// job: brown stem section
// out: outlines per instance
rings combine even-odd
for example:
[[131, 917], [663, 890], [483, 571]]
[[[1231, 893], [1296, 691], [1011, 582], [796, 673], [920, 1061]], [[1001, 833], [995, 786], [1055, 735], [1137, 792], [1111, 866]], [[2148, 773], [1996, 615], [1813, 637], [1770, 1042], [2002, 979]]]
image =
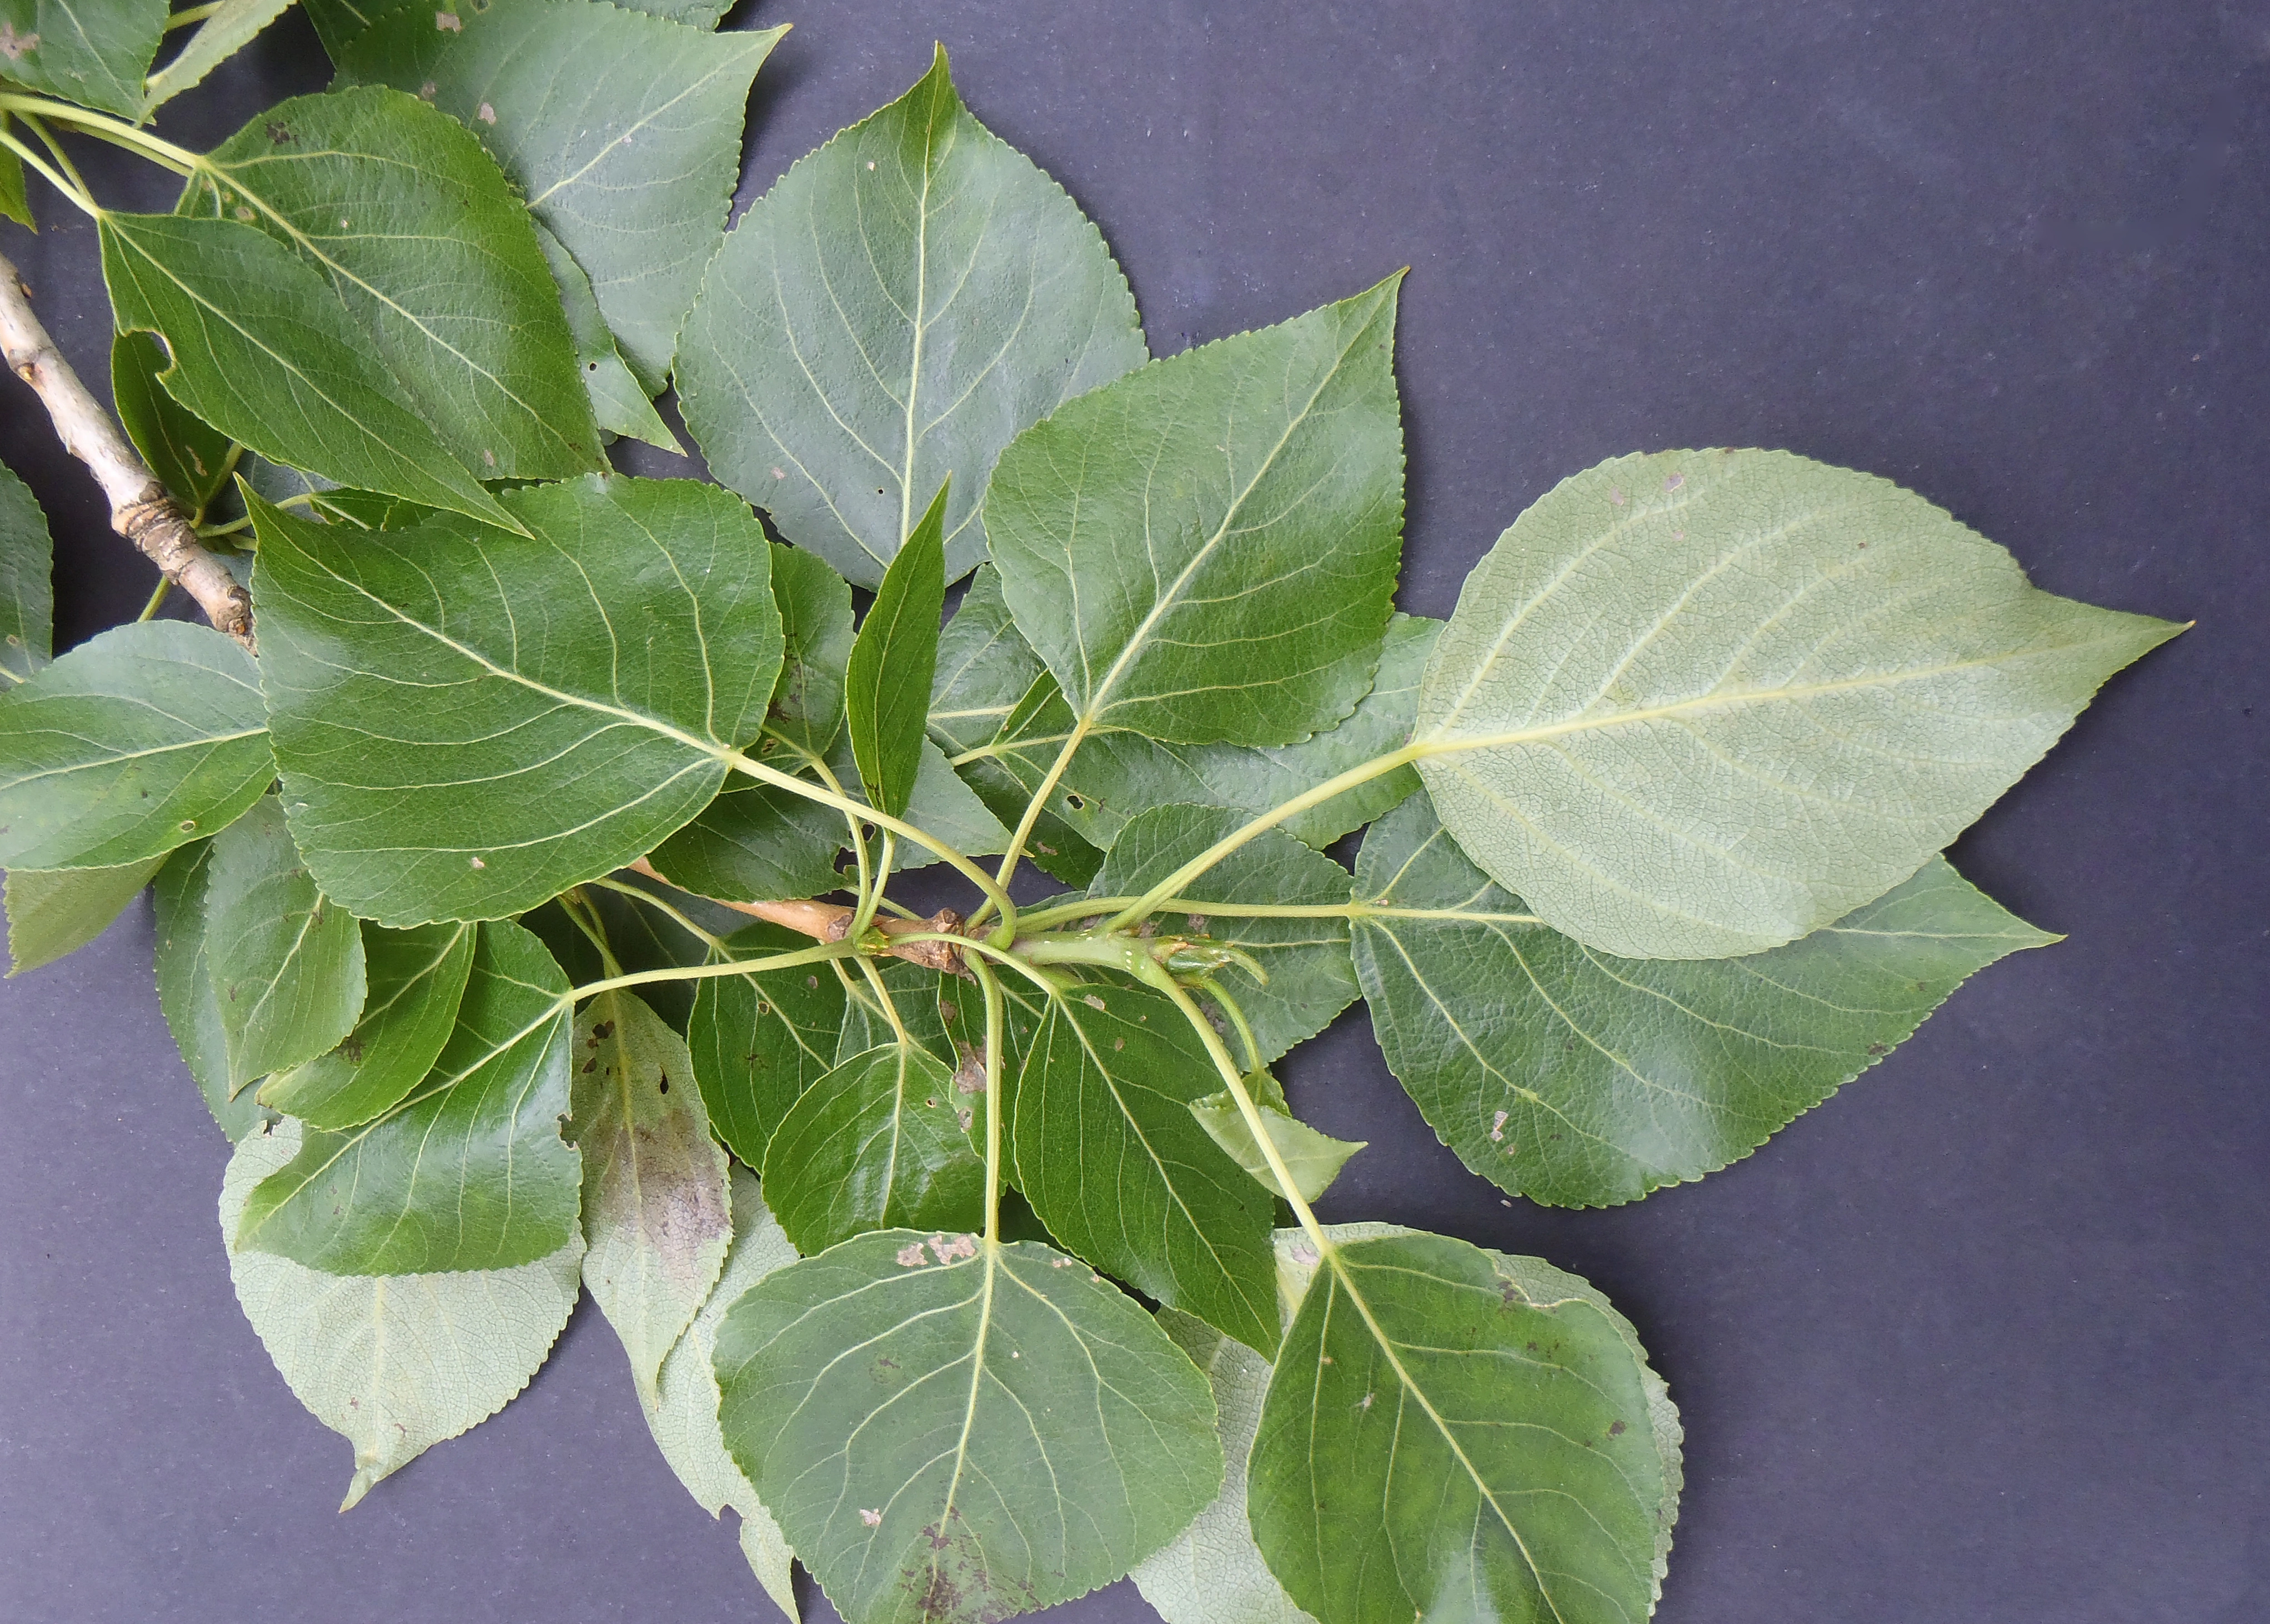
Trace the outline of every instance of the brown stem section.
[[[844, 938], [857, 913], [851, 907], [809, 900], [771, 901], [736, 901], [705, 897], [719, 906], [832, 943]], [[951, 942], [921, 941], [897, 944], [886, 949], [890, 954], [943, 973], [964, 974], [962, 951]], [[886, 938], [910, 934], [952, 935], [959, 933], [964, 918], [953, 909], [944, 908], [926, 920], [877, 919], [875, 925]], [[642, 857], [630, 865], [632, 871], [681, 890], [652, 865], [649, 860]]]
[[0, 256], [0, 349], [10, 368], [39, 395], [67, 451], [90, 469], [110, 506], [112, 526], [197, 603], [213, 626], [249, 649], [253, 648], [251, 598], [217, 557], [201, 545], [187, 515], [134, 449], [131, 442], [75, 374], [31, 308], [29, 293], [12, 263]]

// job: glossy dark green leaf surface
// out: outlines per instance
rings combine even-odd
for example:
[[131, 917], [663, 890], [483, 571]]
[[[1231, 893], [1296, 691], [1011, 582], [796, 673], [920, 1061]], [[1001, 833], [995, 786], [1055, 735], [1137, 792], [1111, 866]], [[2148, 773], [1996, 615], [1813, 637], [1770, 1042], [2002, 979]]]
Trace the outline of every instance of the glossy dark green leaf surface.
[[168, 11], [167, 0], [0, 0], [0, 36], [4, 36], [7, 78], [28, 90], [47, 93], [132, 120], [140, 117], [144, 104], [143, 78], [161, 41]]
[[1076, 723], [1193, 743], [1288, 744], [1341, 722], [1373, 685], [1399, 561], [1403, 491], [1399, 409], [1391, 361], [1398, 276], [1343, 302], [1156, 362], [1069, 404], [1004, 450], [986, 501], [987, 530], [1009, 610], [1063, 690]]
[[1259, 1350], [1274, 1349], [1277, 1328], [1269, 1235], [1272, 1221], [1270, 1198], [1198, 1123], [1189, 1106], [1220, 1088], [1220, 1076], [1174, 1003], [1146, 989], [1099, 983], [1054, 999], [1024, 1054], [1013, 1095], [1013, 1141], [1019, 1185], [1048, 1229], [1072, 1250], [1161, 1301], [1197, 1316]]
[[[820, 964], [699, 981], [686, 1035], [692, 1062], [713, 1131], [734, 1154], [753, 1168], [762, 1168], [771, 1138], [797, 1098], [836, 1064], [836, 1043], [844, 1021], [845, 991], [833, 966]], [[793, 952], [812, 945], [810, 938], [759, 921], [727, 938], [727, 949], [734, 958], [756, 958]]]
[[157, 381], [171, 364], [162, 340], [149, 331], [122, 331], [114, 336], [111, 367], [113, 404], [119, 421], [154, 474], [193, 516], [203, 513], [226, 487], [235, 459], [231, 441], [183, 408]]
[[353, 1032], [365, 1001], [367, 966], [359, 921], [320, 892], [291, 839], [283, 813], [273, 797], [263, 797], [245, 814], [215, 837], [208, 900], [209, 963], [226, 1043], [230, 1090], [234, 1094], [268, 1074], [325, 1054]]
[[1205, 1380], [1139, 1305], [1073, 1259], [1036, 1242], [988, 1248], [976, 1238], [897, 1230], [864, 1236], [769, 1275], [733, 1306], [718, 1334], [716, 1353], [726, 1443], [848, 1624], [980, 1624], [1082, 1594], [1116, 1577], [1171, 1538], [1217, 1493], [1223, 1469]]
[[365, 921], [360, 926], [368, 990], [354, 1029], [335, 1048], [270, 1077], [259, 1090], [260, 1103], [320, 1129], [344, 1130], [368, 1120], [398, 1102], [429, 1073], [454, 1028], [476, 946], [477, 926], [446, 922], [394, 931]]
[[1250, 1461], [1249, 1512], [1260, 1550], [1294, 1601], [1324, 1624], [1368, 1624], [1411, 1617], [1556, 1620], [1560, 1624], [1635, 1624], [1651, 1613], [1660, 1584], [1660, 1545], [1669, 1525], [1666, 1462], [1656, 1442], [1645, 1366], [1621, 1319], [1596, 1297], [1507, 1274], [1481, 1250], [1437, 1235], [1406, 1235], [1341, 1242], [1309, 1287], [1279, 1354]]
[[177, 1048], [214, 1120], [230, 1139], [237, 1141], [274, 1116], [248, 1091], [230, 1098], [226, 1037], [222, 1026], [219, 1002], [210, 971], [207, 911], [211, 842], [199, 840], [169, 856], [152, 886], [156, 937], [155, 969], [159, 1005]]
[[1390, 1064], [1436, 1131], [1472, 1168], [1509, 1190], [1556, 1205], [1608, 1205], [1706, 1174], [1743, 1156], [1894, 1049], [1970, 975], [2010, 953], [2057, 939], [2014, 918], [1935, 856], [1912, 879], [1833, 924], [1768, 953], [1710, 961], [1617, 960], [1561, 935], [1478, 870], [1443, 829], [1423, 796], [1398, 809], [1368, 834], [1359, 864], [1356, 959], [1376, 1034]]
[[12, 471], [0, 466], [0, 693], [5, 692], [50, 660], [52, 642], [52, 544], [45, 516], [31, 492]]
[[351, 534], [258, 506], [263, 670], [294, 832], [325, 890], [364, 916], [393, 924], [510, 915], [640, 856], [706, 805], [724, 780], [726, 754], [756, 730], [780, 664], [780, 631], [769, 590], [769, 551], [753, 515], [715, 486], [615, 477], [511, 491], [503, 499], [532, 536], [441, 519], [412, 530]]
[[152, 330], [163, 337], [174, 365], [159, 380], [174, 397], [201, 419], [271, 459], [341, 484], [384, 492], [435, 507], [504, 523], [503, 513], [427, 422], [403, 400], [404, 392], [321, 274], [284, 245], [244, 219], [111, 213], [100, 221], [104, 274], [120, 329]]
[[818, 552], [856, 584], [873, 589], [942, 480], [953, 482], [944, 525], [946, 579], [959, 579], [986, 555], [980, 506], [994, 462], [1012, 437], [1066, 401], [1140, 364], [1146, 355], [1131, 293], [1095, 228], [1054, 182], [975, 120], [955, 93], [942, 49], [931, 70], [905, 95], [803, 159], [743, 217], [708, 271], [682, 346], [679, 380], [686, 420], [716, 475], [770, 513], [788, 540]]
[[316, 271], [353, 318], [373, 350], [457, 460], [483, 478], [561, 478], [605, 466], [566, 314], [528, 211], [503, 174], [464, 126], [416, 97], [380, 85], [290, 99], [263, 112], [214, 151], [183, 195], [182, 212], [226, 218], [249, 207], [255, 224]]
[[901, 548], [892, 558], [849, 653], [843, 685], [849, 735], [868, 804], [893, 816], [903, 816], [913, 797], [925, 737], [928, 701], [936, 664], [946, 581], [942, 523], [952, 486], [942, 485]]
[[0, 864], [11, 868], [111, 867], [142, 861], [226, 827], [257, 798], [274, 774], [254, 661], [241, 648], [210, 627], [154, 620], [100, 634], [0, 695]]
[[892, 1042], [855, 1056], [813, 1081], [790, 1109], [768, 1146], [764, 1168], [765, 1187], [774, 1212], [800, 1253], [813, 1254], [861, 1232], [888, 1227], [968, 1229], [983, 1221], [984, 1168], [961, 1129], [953, 1070], [924, 1047]]
[[397, 1274], [508, 1268], [548, 1256], [568, 1243], [576, 1228], [582, 1174], [577, 1152], [561, 1139], [559, 1125], [569, 1109], [569, 1025], [565, 978], [537, 938], [510, 923], [489, 922], [481, 930], [456, 1028], [431, 1074], [406, 1100], [369, 1122], [338, 1134], [308, 1130], [293, 1161], [256, 1186], [247, 1205], [239, 1244], [338, 1274]]

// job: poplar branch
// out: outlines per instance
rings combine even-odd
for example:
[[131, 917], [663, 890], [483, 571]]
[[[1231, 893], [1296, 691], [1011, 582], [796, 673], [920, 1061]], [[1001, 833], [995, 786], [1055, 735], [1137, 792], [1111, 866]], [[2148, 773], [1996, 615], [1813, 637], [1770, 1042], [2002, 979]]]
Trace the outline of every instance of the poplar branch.
[[190, 519], [146, 464], [113, 419], [85, 386], [33, 312], [28, 290], [12, 263], [0, 256], [0, 349], [11, 370], [39, 395], [66, 450], [90, 469], [110, 506], [111, 525], [199, 605], [212, 626], [251, 649], [253, 642], [251, 599], [219, 559], [199, 543]]
[[[920, 935], [927, 939], [896, 943], [886, 949], [890, 954], [943, 973], [962, 974], [964, 968], [961, 952], [953, 942], [928, 938], [959, 936], [964, 920], [954, 909], [943, 908], [927, 919], [889, 918], [875, 921], [872, 926], [886, 938]], [[824, 943], [840, 942], [849, 934], [857, 911], [850, 906], [809, 900], [768, 901], [738, 901], [704, 897], [718, 906], [810, 936]], [[631, 871], [684, 891], [643, 857], [630, 864]]]

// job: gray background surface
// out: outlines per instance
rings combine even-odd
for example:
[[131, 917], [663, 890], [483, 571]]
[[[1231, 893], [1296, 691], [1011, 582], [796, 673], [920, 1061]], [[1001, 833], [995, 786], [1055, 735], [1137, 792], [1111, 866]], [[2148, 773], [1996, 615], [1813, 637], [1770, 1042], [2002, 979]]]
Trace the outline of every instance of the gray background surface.
[[[1328, 1218], [1389, 1218], [1547, 1257], [1593, 1279], [1636, 1321], [1684, 1412], [1688, 1483], [1661, 1619], [1671, 1624], [1952, 1620], [2010, 1624], [2213, 1624], [2270, 1617], [2266, 1015], [2265, 496], [2270, 470], [2270, 4], [1569, 0], [1412, 4], [803, 0], [746, 19], [798, 25], [757, 82], [743, 204], [798, 155], [916, 79], [941, 38], [975, 112], [1064, 182], [1121, 256], [1162, 354], [1344, 296], [1408, 263], [1399, 365], [1412, 454], [1405, 608], [1439, 615], [1495, 533], [1559, 477], [1625, 449], [1698, 444], [1779, 445], [1909, 483], [2012, 549], [2048, 589], [2201, 624], [2125, 677], [1953, 854], [1967, 876], [2066, 942], [1986, 971], [1881, 1068], [1735, 1168], [1622, 1210], [1568, 1214], [1503, 1201], [1434, 1141], [1352, 1015], [1289, 1066], [1294, 1104], [1330, 1131], [1372, 1141], [1325, 1204]], [[524, 1397], [336, 1517], [350, 1452], [293, 1401], [234, 1304], [212, 1210], [225, 1155], [154, 1007], [146, 902], [88, 951], [0, 989], [0, 1613], [8, 1620], [714, 1620], [771, 1617], [735, 1547], [679, 1490], [644, 1434], [618, 1345], [587, 1305]], [[0, 456], [30, 478], [56, 522], [63, 641], [132, 615], [150, 583], [19, 388], [0, 380]], [[92, 378], [108, 339], [91, 230], [48, 197], [41, 238], [4, 228], [48, 322]], [[174, 139], [201, 146], [325, 70], [298, 17], [163, 119]], [[93, 153], [89, 178], [109, 202], [166, 207], [162, 179]], [[1151, 1617], [1125, 1583], [1048, 1615], [1078, 1624]]]

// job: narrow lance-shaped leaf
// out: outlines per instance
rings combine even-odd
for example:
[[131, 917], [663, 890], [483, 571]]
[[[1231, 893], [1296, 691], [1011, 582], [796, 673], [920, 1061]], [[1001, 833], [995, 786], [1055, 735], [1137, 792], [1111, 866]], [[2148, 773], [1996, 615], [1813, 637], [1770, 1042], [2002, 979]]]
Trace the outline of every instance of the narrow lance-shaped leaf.
[[619, 990], [595, 995], [576, 1018], [571, 1134], [584, 1161], [584, 1280], [625, 1346], [642, 1402], [654, 1403], [662, 1365], [709, 1294], [723, 1269], [732, 1228], [725, 1153], [714, 1142], [685, 1045], [635, 994]]
[[288, 1121], [241, 1143], [224, 1177], [219, 1213], [238, 1301], [293, 1392], [312, 1413], [354, 1445], [355, 1470], [340, 1510], [351, 1509], [379, 1481], [433, 1445], [475, 1427], [517, 1396], [545, 1359], [576, 1301], [582, 1240], [572, 1228], [560, 1250], [515, 1268], [379, 1278], [326, 1274], [288, 1259], [243, 1248], [239, 1239], [241, 1212], [256, 1185], [290, 1163], [300, 1148], [300, 1124]]
[[1481, 867], [1565, 934], [1619, 956], [1701, 959], [1755, 953], [1806, 934], [1910, 877], [2042, 756], [2110, 675], [2184, 628], [2168, 621], [2101, 610], [2033, 589], [2014, 558], [1922, 498], [1881, 479], [1775, 451], [1673, 451], [1615, 459], [1564, 481], [1517, 520], [1469, 577], [1427, 672], [1416, 728], [1421, 771], [1449, 828]]
[[1356, 962], [1385, 1058], [1434, 1128], [1469, 1167], [1507, 1190], [1554, 1205], [1609, 1205], [1708, 1173], [1740, 1158], [1895, 1048], [1968, 976], [2010, 953], [2056, 940], [2007, 914], [1935, 856], [1912, 879], [1801, 940], [1759, 955], [1708, 962], [1617, 960], [1557, 933], [1473, 865], [1419, 797], [1369, 834], [1359, 862]]
[[1403, 493], [1400, 422], [1391, 358], [1398, 275], [1344, 302], [1157, 362], [1068, 404], [1004, 450], [987, 497], [986, 523], [1008, 608], [1064, 691], [1077, 728], [1122, 727], [1168, 740], [1282, 745], [1341, 722], [1373, 684], [1399, 558]]
[[345, 48], [335, 46], [342, 82], [382, 83], [424, 97], [468, 126], [518, 186], [536, 219], [553, 233], [589, 276], [593, 293], [630, 367], [649, 394], [661, 389], [705, 266], [719, 247], [739, 165], [744, 114], [753, 77], [787, 27], [720, 35], [594, 0], [492, 0], [486, 7], [458, 6], [445, 27], [432, 7], [414, 5], [383, 16]]
[[117, 627], [80, 645], [9, 692], [0, 708], [0, 867], [115, 867], [157, 856], [228, 825], [259, 797], [274, 774], [252, 656], [217, 631], [181, 622], [152, 621]]
[[400, 402], [402, 386], [370, 351], [370, 342], [318, 272], [256, 226], [240, 220], [106, 212], [100, 223], [104, 276], [120, 329], [153, 330], [164, 339], [174, 365], [159, 380], [182, 405], [219, 431], [278, 463], [305, 470], [337, 483], [379, 491], [501, 523], [511, 522], [423, 418]]
[[258, 1091], [261, 1103], [323, 1130], [352, 1128], [397, 1103], [427, 1076], [454, 1028], [473, 956], [477, 927], [449, 922], [392, 931], [365, 921], [361, 928], [368, 991], [354, 1029], [337, 1047], [270, 1078]]
[[894, 1041], [855, 1056], [819, 1079], [791, 1106], [768, 1144], [764, 1168], [767, 1198], [797, 1250], [812, 1255], [861, 1232], [886, 1227], [968, 1228], [983, 1220], [984, 1168], [961, 1128], [953, 1068], [917, 1044]]
[[[1161, 931], [1227, 944], [1250, 956], [1266, 979], [1257, 982], [1241, 968], [1226, 968], [1216, 978], [1247, 1018], [1260, 1052], [1254, 1057], [1239, 1054], [1240, 1064], [1265, 1065], [1323, 1029], [1360, 994], [1348, 950], [1349, 924], [1344, 912], [1351, 899], [1351, 879], [1339, 864], [1273, 828], [1249, 840], [1183, 890], [1182, 899], [1198, 907], [1158, 916]], [[1248, 823], [1247, 813], [1217, 807], [1164, 806], [1138, 814], [1123, 828], [1090, 889], [1099, 898], [1141, 895]], [[1309, 914], [1240, 913], [1239, 908], [1315, 910]]]
[[[699, 982], [686, 1034], [689, 1054], [712, 1128], [732, 1153], [753, 1169], [763, 1167], [768, 1146], [790, 1109], [811, 1085], [835, 1067], [837, 1035], [844, 1024], [845, 990], [832, 966], [819, 964], [736, 976], [708, 977]], [[810, 938], [760, 921], [726, 938], [727, 953], [751, 960], [811, 946]]]
[[5, 692], [49, 662], [52, 644], [52, 544], [45, 516], [29, 488], [11, 471], [0, 465], [0, 693]]
[[591, 478], [508, 492], [503, 500], [531, 535], [519, 536], [444, 517], [410, 530], [352, 533], [304, 522], [250, 498], [259, 533], [263, 673], [294, 834], [327, 894], [388, 924], [513, 915], [642, 856], [716, 795], [734, 744], [754, 734], [780, 664], [780, 630], [769, 589], [769, 553], [755, 518], [729, 493], [690, 482]]
[[796, 1260], [797, 1254], [763, 1200], [757, 1176], [737, 1165], [730, 1171], [732, 1236], [722, 1273], [700, 1310], [663, 1364], [656, 1398], [644, 1405], [650, 1431], [666, 1461], [696, 1502], [714, 1517], [727, 1505], [734, 1508], [741, 1519], [740, 1539], [745, 1554], [768, 1595], [792, 1621], [799, 1616], [791, 1583], [792, 1554], [776, 1523], [726, 1450], [719, 1421], [720, 1394], [713, 1365], [714, 1343], [726, 1313], [746, 1291]]
[[176, 1045], [214, 1120], [230, 1139], [238, 1140], [273, 1117], [249, 1092], [230, 1097], [226, 1040], [219, 998], [210, 971], [207, 912], [212, 842], [202, 840], [172, 853], [159, 873], [153, 890], [156, 937], [155, 969], [159, 1005]]
[[207, 955], [226, 1043], [230, 1091], [233, 1094], [269, 1072], [322, 1056], [353, 1032], [365, 999], [367, 965], [358, 920], [322, 894], [300, 861], [275, 798], [264, 797], [215, 839], [207, 916], [211, 940]]
[[114, 335], [111, 369], [113, 403], [120, 422], [154, 474], [192, 515], [201, 515], [227, 486], [238, 452], [232, 441], [178, 404], [159, 382], [159, 374], [172, 366], [164, 344], [153, 332], [129, 330]]
[[211, 71], [246, 46], [286, 11], [293, 0], [221, 0], [217, 9], [205, 18], [188, 42], [164, 66], [148, 76], [140, 115], [145, 118], [172, 99], [200, 84]]
[[1275, 1346], [1270, 1198], [1201, 1125], [1189, 1107], [1220, 1088], [1219, 1074], [1176, 1005], [1148, 989], [1099, 983], [1056, 997], [1026, 1050], [1014, 1090], [1011, 1136], [1020, 1186], [1049, 1230], [1070, 1249], [1168, 1305], [1182, 1308], [1261, 1351]]
[[892, 816], [903, 816], [912, 797], [925, 739], [928, 701], [936, 664], [946, 580], [942, 526], [951, 487], [950, 478], [934, 495], [925, 513], [890, 562], [850, 650], [845, 679], [849, 736], [868, 803]]
[[1072, 1598], [1119, 1576], [1171, 1538], [1218, 1492], [1223, 1465], [1205, 1378], [1138, 1305], [1073, 1259], [1039, 1243], [985, 1245], [977, 1237], [898, 1230], [860, 1237], [768, 1276], [728, 1312], [715, 1350], [726, 1443], [848, 1624], [976, 1624]]
[[560, 478], [605, 467], [562, 302], [527, 210], [496, 165], [461, 124], [413, 96], [379, 85], [290, 99], [263, 113], [211, 153], [183, 191], [182, 213], [252, 215], [252, 222], [316, 270], [366, 334], [377, 354], [458, 460], [484, 478]]
[[15, 869], [6, 872], [4, 886], [10, 977], [53, 962], [95, 938], [133, 901], [167, 859], [162, 856], [114, 868], [46, 871]]
[[943, 522], [946, 579], [959, 579], [986, 555], [981, 503], [994, 462], [1017, 432], [1146, 358], [1131, 295], [1095, 228], [1054, 182], [977, 122], [956, 95], [942, 48], [931, 70], [903, 96], [803, 159], [746, 212], [709, 267], [682, 345], [679, 380], [687, 423], [716, 475], [768, 511], [789, 540], [819, 552], [857, 584], [872, 588], [914, 527], [923, 502], [950, 475], [953, 488]]
[[517, 925], [492, 921], [482, 926], [456, 1029], [429, 1077], [404, 1101], [369, 1122], [339, 1134], [308, 1131], [292, 1162], [258, 1184], [249, 1199], [239, 1243], [341, 1274], [393, 1274], [506, 1268], [545, 1257], [567, 1244], [576, 1226], [582, 1178], [578, 1153], [560, 1138], [560, 1123], [569, 1109], [568, 983], [539, 941]]
[[142, 115], [144, 76], [163, 37], [168, 10], [167, 0], [0, 0], [0, 56], [8, 79], [29, 90], [46, 93], [131, 120]]
[[1259, 1548], [1294, 1602], [1326, 1624], [1428, 1616], [1553, 1620], [1563, 1624], [1630, 1624], [1652, 1612], [1675, 1494], [1675, 1460], [1658, 1443], [1655, 1394], [1635, 1339], [1606, 1302], [1552, 1271], [1503, 1270], [1480, 1249], [1440, 1236], [1407, 1235], [1339, 1242], [1308, 1288], [1277, 1360], [1250, 1457], [1250, 1516]]

